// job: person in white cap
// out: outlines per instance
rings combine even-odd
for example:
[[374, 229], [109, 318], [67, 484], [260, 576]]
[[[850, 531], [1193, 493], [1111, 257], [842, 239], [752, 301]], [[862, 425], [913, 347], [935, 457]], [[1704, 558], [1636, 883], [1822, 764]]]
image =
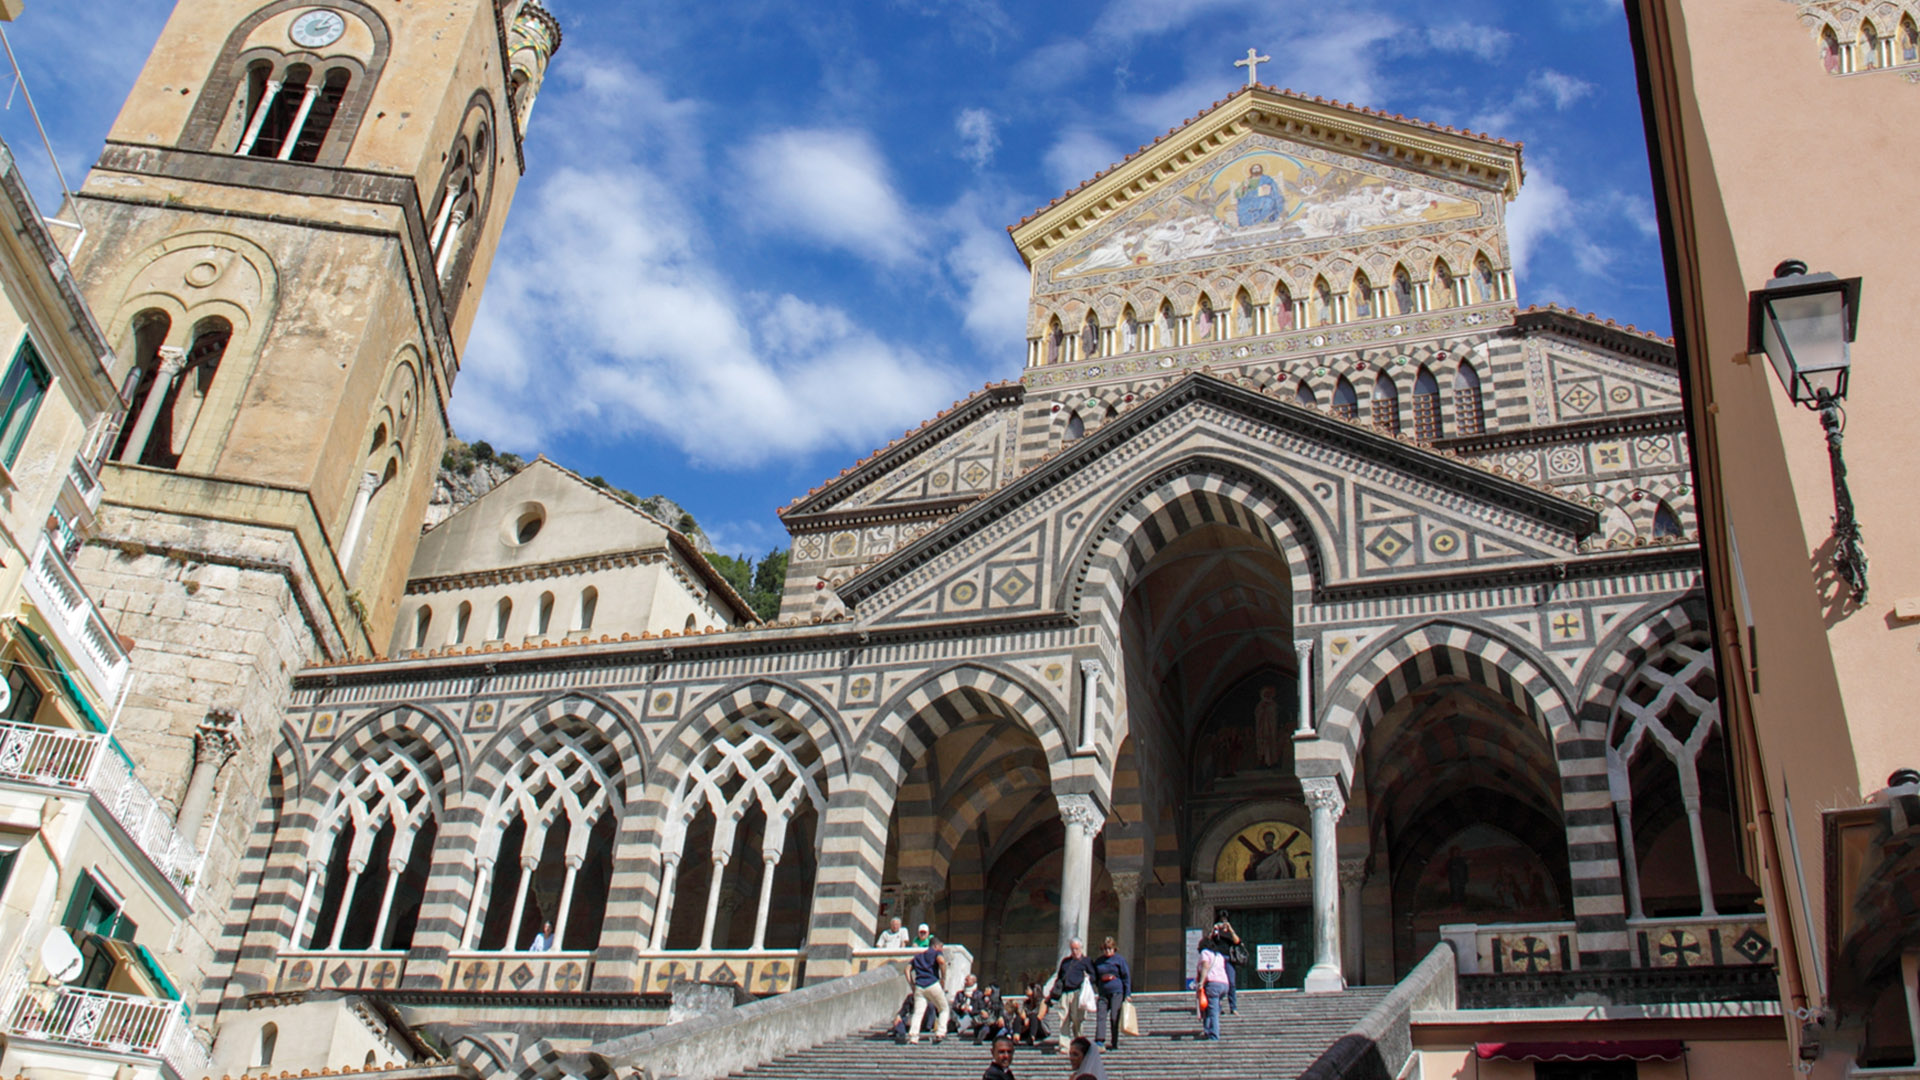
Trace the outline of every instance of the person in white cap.
[[913, 946], [923, 950], [931, 944], [932, 937], [929, 924], [923, 922], [918, 925]]

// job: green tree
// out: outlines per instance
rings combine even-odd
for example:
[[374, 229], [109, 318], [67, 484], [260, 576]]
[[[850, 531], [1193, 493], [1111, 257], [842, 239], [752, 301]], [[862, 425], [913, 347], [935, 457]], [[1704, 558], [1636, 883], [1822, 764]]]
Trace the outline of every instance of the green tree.
[[718, 554], [707, 554], [708, 560], [746, 602], [758, 618], [767, 622], [778, 616], [784, 588], [790, 549], [774, 549], [756, 563], [744, 554], [732, 557]]

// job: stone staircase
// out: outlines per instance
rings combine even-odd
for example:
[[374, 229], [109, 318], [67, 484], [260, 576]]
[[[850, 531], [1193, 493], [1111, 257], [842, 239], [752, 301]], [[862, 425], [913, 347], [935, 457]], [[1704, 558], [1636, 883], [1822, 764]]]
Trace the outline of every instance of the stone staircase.
[[[1221, 1042], [1201, 1041], [1191, 993], [1142, 993], [1134, 997], [1143, 1033], [1137, 1037], [1123, 1037], [1120, 1051], [1105, 1056], [1107, 1074], [1115, 1080], [1293, 1080], [1393, 989], [1385, 986], [1356, 988], [1345, 993], [1308, 995], [1297, 991], [1239, 991], [1239, 1015], [1223, 1016]], [[970, 1037], [951, 1037], [934, 1046], [928, 1034], [919, 1045], [898, 1046], [879, 1028], [824, 1043], [733, 1075], [741, 1080], [971, 1080], [988, 1065], [988, 1048], [974, 1045]], [[1063, 1075], [1067, 1066], [1063, 1054], [1043, 1046], [1016, 1050], [1013, 1071], [1022, 1078]]]

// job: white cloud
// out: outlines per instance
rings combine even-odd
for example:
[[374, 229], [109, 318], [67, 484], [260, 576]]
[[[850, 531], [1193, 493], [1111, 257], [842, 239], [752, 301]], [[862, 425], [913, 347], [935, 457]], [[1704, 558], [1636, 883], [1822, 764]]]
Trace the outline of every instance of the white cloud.
[[889, 265], [901, 265], [922, 255], [922, 232], [893, 185], [884, 158], [868, 136], [856, 131], [789, 129], [758, 136], [737, 151], [733, 160], [742, 180], [735, 192], [747, 222], [769, 231], [793, 233]]
[[1001, 216], [979, 207], [976, 200], [965, 200], [952, 215], [959, 237], [945, 257], [948, 269], [961, 286], [959, 301], [966, 330], [989, 362], [997, 355], [1004, 357], [1012, 368], [1025, 363], [1023, 353], [1031, 277], [1003, 229], [993, 222]]
[[1591, 95], [1596, 89], [1593, 83], [1547, 68], [1534, 74], [1530, 81], [1530, 88], [1551, 101], [1556, 109], [1563, 111], [1582, 99]]
[[1575, 230], [1574, 204], [1566, 188], [1557, 183], [1543, 168], [1535, 167], [1527, 178], [1519, 196], [1508, 205], [1507, 228], [1516, 277], [1525, 277], [1529, 263], [1542, 241], [1550, 237], [1567, 237]]
[[1119, 160], [1124, 154], [1114, 143], [1086, 128], [1070, 128], [1044, 153], [1043, 162], [1049, 180], [1061, 191], [1072, 189]]
[[[461, 433], [517, 449], [536, 450], [567, 431], [591, 431], [608, 440], [645, 433], [671, 443], [698, 463], [739, 469], [829, 448], [860, 453], [919, 420], [965, 390], [961, 376], [914, 349], [883, 338], [852, 311], [786, 292], [754, 293], [718, 270], [707, 256], [715, 241], [680, 193], [703, 188], [679, 178], [701, 173], [700, 149], [683, 138], [697, 107], [650, 94], [647, 80], [628, 71], [548, 85], [547, 94], [632, 94], [643, 108], [560, 108], [543, 101], [546, 134], [567, 149], [552, 159], [577, 162], [518, 193], [513, 234], [496, 257], [451, 408]], [[922, 242], [914, 229], [891, 235], [873, 221], [908, 219], [877, 153], [858, 135], [841, 132], [784, 132], [760, 141], [788, 190], [753, 183], [800, 232], [827, 242], [897, 246], [888, 258]], [[854, 187], [857, 199], [828, 189], [835, 183]]]
[[960, 156], [971, 163], [976, 170], [984, 169], [991, 161], [999, 142], [995, 117], [984, 108], [968, 108], [961, 111], [956, 118], [956, 131], [961, 140]]
[[1428, 28], [1426, 35], [1427, 44], [1436, 51], [1466, 53], [1488, 61], [1496, 60], [1503, 56], [1512, 40], [1512, 34], [1497, 28], [1463, 23]]

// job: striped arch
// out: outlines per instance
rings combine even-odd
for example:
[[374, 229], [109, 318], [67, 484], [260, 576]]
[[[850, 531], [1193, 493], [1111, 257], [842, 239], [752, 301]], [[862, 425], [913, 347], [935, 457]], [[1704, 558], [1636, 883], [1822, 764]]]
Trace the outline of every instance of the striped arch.
[[1326, 691], [1327, 699], [1316, 724], [1321, 738], [1338, 742], [1351, 766], [1373, 725], [1396, 703], [1432, 679], [1460, 676], [1491, 688], [1524, 712], [1556, 746], [1573, 741], [1577, 734], [1565, 694], [1543, 665], [1537, 664], [1520, 645], [1499, 638], [1486, 628], [1431, 621], [1382, 643], [1344, 669], [1337, 684]]
[[1324, 564], [1313, 533], [1294, 501], [1271, 482], [1241, 466], [1206, 457], [1194, 457], [1161, 471], [1123, 498], [1100, 518], [1075, 558], [1072, 588], [1065, 592], [1066, 611], [1086, 619], [1089, 611], [1096, 613], [1110, 626], [1117, 626], [1127, 590], [1158, 553], [1188, 531], [1210, 524], [1225, 524], [1249, 531], [1273, 549], [1289, 565], [1295, 597], [1309, 597], [1325, 579]]
[[979, 716], [1007, 720], [1036, 737], [1047, 759], [1050, 785], [1059, 791], [1070, 783], [1083, 791], [1088, 781], [1104, 789], [1107, 777], [1077, 775], [1061, 717], [1045, 698], [1011, 674], [965, 663], [927, 677], [894, 695], [878, 712], [858, 744], [844, 780], [832, 787], [820, 828], [822, 840], [807, 948], [809, 981], [852, 973], [853, 948], [870, 943], [879, 909], [891, 814], [907, 771], [942, 735]]
[[[454, 727], [441, 712], [413, 705], [398, 705], [371, 713], [340, 734], [315, 760], [301, 789], [314, 807], [326, 804], [341, 781], [358, 764], [400, 740], [416, 740], [428, 747], [446, 790], [459, 790], [469, 772], [469, 762], [463, 746], [453, 733]], [[285, 733], [290, 741], [298, 739], [293, 732]]]
[[891, 812], [893, 796], [909, 767], [943, 735], [976, 717], [989, 716], [1008, 721], [1038, 739], [1055, 782], [1063, 782], [1073, 774], [1068, 733], [1052, 705], [1013, 674], [968, 663], [929, 676], [901, 691], [881, 707], [856, 748], [852, 769], [888, 783], [887, 812]]
[[602, 772], [623, 785], [630, 799], [646, 781], [651, 769], [647, 743], [629, 712], [605, 697], [577, 690], [556, 693], [534, 703], [502, 725], [501, 731], [477, 757], [468, 791], [470, 802], [483, 805], [496, 797], [510, 774], [549, 733], [561, 729], [568, 720], [596, 731], [601, 745], [592, 755]]
[[1436, 678], [1463, 678], [1489, 688], [1528, 715], [1554, 748], [1562, 822], [1567, 831], [1570, 876], [1582, 890], [1575, 907], [1583, 967], [1625, 967], [1630, 961], [1625, 895], [1614, 821], [1607, 787], [1604, 727], [1589, 729], [1577, 722], [1569, 705], [1569, 694], [1529, 650], [1485, 628], [1436, 621], [1423, 624], [1377, 646], [1343, 671], [1326, 691], [1328, 701], [1316, 725], [1321, 738], [1340, 747], [1349, 779], [1370, 730], [1393, 706]]
[[314, 825], [314, 812], [300, 801], [308, 768], [298, 732], [284, 720], [271, 752], [270, 774], [276, 770], [280, 778], [277, 802], [271, 781], [238, 866], [236, 891], [228, 909], [235, 914], [222, 926], [210, 971], [230, 971], [226, 980], [208, 979], [195, 1006], [197, 1018], [211, 1019], [220, 1008], [240, 1003], [248, 995], [272, 989], [272, 965], [258, 962], [290, 939], [298, 902], [291, 887], [304, 870], [305, 839]]
[[660, 776], [670, 778], [682, 776], [687, 765], [698, 757], [711, 733], [721, 729], [731, 720], [769, 712], [780, 713], [790, 718], [805, 731], [821, 755], [821, 773], [832, 778], [842, 775], [847, 767], [845, 750], [854, 740], [836, 711], [808, 691], [766, 679], [757, 679], [743, 685], [718, 692], [686, 711], [682, 720], [657, 744]]
[[1673, 600], [1648, 605], [1599, 644], [1583, 675], [1577, 700], [1580, 728], [1593, 737], [1603, 737], [1612, 718], [1615, 704], [1631, 675], [1654, 655], [1689, 633], [1708, 633], [1711, 627], [1703, 593], [1695, 591]]
[[1050, 777], [1029, 766], [1021, 766], [1013, 769], [980, 773], [962, 792], [957, 792], [936, 810], [937, 821], [933, 865], [938, 879], [945, 879], [956, 847], [986, 811], [1007, 796], [1048, 790]]

